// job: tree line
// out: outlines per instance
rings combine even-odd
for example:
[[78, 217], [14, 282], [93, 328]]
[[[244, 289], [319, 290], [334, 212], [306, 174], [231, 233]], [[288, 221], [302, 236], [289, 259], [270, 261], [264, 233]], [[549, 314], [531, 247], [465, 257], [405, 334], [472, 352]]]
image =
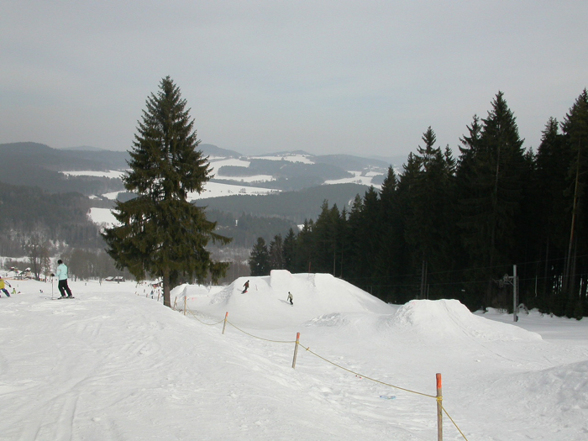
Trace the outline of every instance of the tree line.
[[342, 278], [388, 302], [403, 303], [412, 299], [456, 298], [472, 309], [494, 307], [513, 310], [512, 284], [513, 266], [517, 266], [519, 302], [542, 311], [579, 318], [588, 313], [588, 94], [584, 89], [561, 122], [552, 117], [547, 121], [537, 151], [524, 149], [514, 115], [501, 92], [496, 95], [486, 118], [475, 116], [460, 140], [459, 153], [456, 159], [450, 148], [436, 146], [436, 134], [430, 126], [425, 132], [415, 154], [411, 153], [398, 176], [390, 167], [380, 191], [370, 188], [362, 197], [358, 195], [350, 208], [341, 210], [325, 201], [316, 220], [307, 220], [300, 231], [291, 231], [283, 238], [278, 234], [269, 244], [262, 238], [258, 239], [251, 252], [249, 263], [252, 275], [266, 275], [272, 269], [284, 268], [294, 272], [326, 272]]

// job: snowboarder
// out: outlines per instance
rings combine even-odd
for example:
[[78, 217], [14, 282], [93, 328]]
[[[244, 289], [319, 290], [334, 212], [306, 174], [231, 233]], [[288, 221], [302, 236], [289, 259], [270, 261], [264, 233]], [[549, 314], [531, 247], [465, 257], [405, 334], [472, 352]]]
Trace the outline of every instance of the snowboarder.
[[7, 282], [0, 276], [0, 291], [3, 291], [7, 297], [10, 297], [10, 295], [8, 291], [5, 286], [5, 284], [9, 284], [7, 285], [11, 287], [11, 285]]
[[243, 289], [242, 294], [246, 293], [249, 287], [249, 280], [247, 280], [244, 285], [244, 291]]
[[292, 306], [293, 304], [293, 297], [291, 293], [292, 292], [288, 292], [288, 296], [287, 300], [289, 301]]
[[[58, 279], [58, 288], [61, 294], [61, 298], [67, 298], [65, 297], [74, 298], [68, 284], [67, 277], [68, 279], [68, 268], [60, 258], [58, 261], [58, 266], [56, 271], [56, 275]], [[68, 296], [65, 296], [67, 292]]]

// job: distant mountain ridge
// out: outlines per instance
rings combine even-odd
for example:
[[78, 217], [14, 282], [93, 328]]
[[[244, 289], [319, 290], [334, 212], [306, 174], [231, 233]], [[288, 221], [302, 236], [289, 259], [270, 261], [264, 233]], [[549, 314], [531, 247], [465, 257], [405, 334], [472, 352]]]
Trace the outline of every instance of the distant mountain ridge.
[[[228, 231], [235, 226], [235, 219], [244, 215], [258, 217], [239, 224], [239, 233], [250, 240], [255, 239], [248, 236], [262, 228], [261, 234], [269, 241], [275, 234], [284, 234], [285, 226], [299, 224], [308, 219], [316, 218], [320, 212], [322, 203], [326, 200], [342, 209], [351, 205], [356, 195], [363, 195], [370, 185], [377, 187], [381, 184], [390, 165], [382, 160], [349, 155], [314, 155], [302, 150], [280, 152], [272, 154], [246, 156], [238, 152], [203, 143], [198, 147], [209, 160], [214, 176], [206, 186], [210, 188], [205, 197], [198, 197], [195, 201], [200, 206], [207, 206], [219, 219], [219, 225]], [[18, 199], [9, 196], [17, 191], [29, 195], [24, 188], [15, 189], [9, 186], [32, 187], [31, 192], [38, 193], [41, 200], [55, 194], [78, 193], [84, 196], [69, 195], [68, 200], [85, 200], [77, 203], [85, 211], [88, 207], [113, 208], [115, 199], [126, 200], [134, 196], [125, 192], [122, 180], [114, 174], [105, 172], [128, 170], [129, 151], [114, 151], [85, 147], [66, 149], [56, 149], [44, 144], [32, 142], [0, 143], [0, 162], [2, 166], [0, 177], [0, 203], [10, 201], [13, 213], [26, 212], [18, 207]], [[42, 220], [42, 215], [35, 214], [40, 224], [52, 225], [50, 218]], [[250, 230], [243, 230], [248, 222]]]
[[56, 171], [89, 170], [114, 170], [123, 169], [127, 167], [128, 152], [113, 151], [107, 150], [56, 149], [40, 143], [30, 142], [19, 142], [15, 143], [0, 144], [0, 160], [7, 164], [34, 165], [46, 169]]
[[[275, 190], [294, 191], [324, 184], [325, 182], [356, 178], [355, 182], [360, 184], [358, 176], [362, 176], [362, 185], [380, 185], [389, 164], [382, 160], [349, 155], [313, 155], [302, 150], [280, 152], [272, 154], [246, 156], [236, 151], [221, 148], [211, 144], [201, 143], [199, 147], [205, 156], [209, 157], [212, 166], [218, 166], [212, 180], [241, 186], [263, 186]], [[54, 149], [45, 144], [33, 142], [19, 142], [15, 143], [0, 144], [0, 160], [5, 171], [0, 176], [0, 181], [13, 185], [23, 185], [38, 186], [50, 192], [62, 192], [74, 190], [90, 195], [95, 190], [92, 186], [75, 184], [71, 181], [81, 180], [87, 183], [89, 178], [66, 177], [60, 172], [124, 170], [128, 168], [129, 153], [125, 151], [115, 151], [84, 147], [77, 147], [73, 149]], [[232, 159], [242, 161], [235, 163], [229, 162]], [[370, 181], [366, 176], [374, 176]]]

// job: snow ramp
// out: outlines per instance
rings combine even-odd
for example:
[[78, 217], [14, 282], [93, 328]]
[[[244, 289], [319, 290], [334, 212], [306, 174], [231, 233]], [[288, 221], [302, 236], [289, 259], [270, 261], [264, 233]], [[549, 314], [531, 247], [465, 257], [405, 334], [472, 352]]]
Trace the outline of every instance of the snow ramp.
[[523, 340], [532, 341], [543, 340], [539, 334], [525, 330], [516, 326], [489, 320], [471, 313], [467, 307], [457, 300], [447, 300], [413, 300], [400, 307], [394, 315], [385, 319], [385, 325], [396, 330], [400, 330], [420, 335], [429, 339], [441, 339], [461, 337], [467, 337], [482, 341], [508, 341]]
[[[212, 296], [210, 303], [199, 308], [203, 312], [221, 317], [228, 311], [233, 318], [238, 317], [244, 321], [262, 324], [279, 324], [302, 323], [322, 315], [347, 312], [356, 313], [390, 313], [394, 311], [391, 306], [347, 282], [328, 274], [313, 274], [309, 273], [293, 274], [286, 270], [272, 270], [269, 276], [239, 278], [221, 291]], [[242, 292], [246, 281], [249, 281], [249, 288], [246, 293]], [[287, 300], [289, 292], [293, 295], [293, 306]]]

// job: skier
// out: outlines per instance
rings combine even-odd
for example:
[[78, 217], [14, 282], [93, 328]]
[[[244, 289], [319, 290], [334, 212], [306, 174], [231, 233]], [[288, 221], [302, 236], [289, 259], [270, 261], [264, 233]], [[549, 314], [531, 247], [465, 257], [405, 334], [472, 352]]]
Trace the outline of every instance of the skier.
[[244, 291], [243, 289], [242, 294], [246, 293], [249, 287], [249, 280], [247, 280], [244, 285]]
[[[58, 266], [56, 271], [56, 275], [59, 280], [58, 284], [58, 288], [61, 294], [61, 299], [68, 297], [73, 299], [73, 295], [68, 285], [67, 277], [68, 279], [68, 268], [60, 258], [58, 261]], [[65, 295], [67, 291], [68, 296]]]
[[289, 301], [292, 306], [293, 304], [293, 297], [291, 293], [292, 292], [288, 292], [288, 296], [287, 300]]
[[12, 286], [1, 277], [3, 276], [0, 276], [0, 291], [3, 291], [7, 297], [10, 297], [10, 295], [8, 291], [5, 286], [5, 284], [7, 284], [11, 287]]

